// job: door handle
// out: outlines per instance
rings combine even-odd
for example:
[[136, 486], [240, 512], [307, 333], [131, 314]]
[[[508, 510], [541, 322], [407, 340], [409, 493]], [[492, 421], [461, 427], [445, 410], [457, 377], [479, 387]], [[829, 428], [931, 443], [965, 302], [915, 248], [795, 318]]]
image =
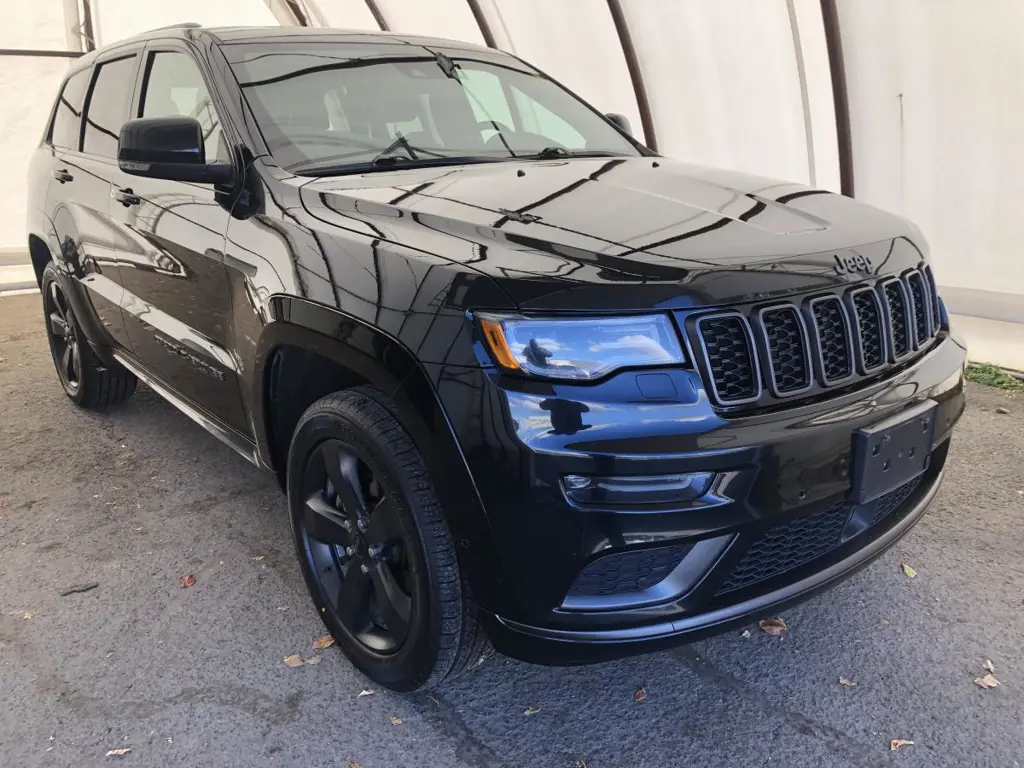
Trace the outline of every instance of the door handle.
[[134, 205], [138, 205], [141, 201], [140, 197], [134, 194], [132, 188], [123, 188], [112, 191], [112, 196], [115, 200], [122, 203], [126, 208]]
[[65, 169], [53, 169], [50, 175], [56, 180], [62, 184], [72, 181], [74, 177]]

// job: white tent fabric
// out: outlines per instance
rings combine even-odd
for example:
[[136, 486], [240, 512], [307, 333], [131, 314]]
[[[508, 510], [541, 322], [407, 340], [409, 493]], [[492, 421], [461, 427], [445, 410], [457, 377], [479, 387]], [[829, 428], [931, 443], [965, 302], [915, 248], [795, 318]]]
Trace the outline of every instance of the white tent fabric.
[[[1017, 139], [1024, 98], [1015, 78], [1021, 58], [1024, 12], [1021, 0], [990, 0], [982, 14], [972, 4], [922, 0], [837, 0], [849, 94], [856, 194], [911, 217], [925, 229], [940, 283], [966, 290], [977, 304], [992, 305], [991, 297], [1009, 297], [1024, 306], [1024, 262], [1020, 260], [1016, 219], [1006, 201], [1017, 200], [1024, 173], [1024, 144]], [[99, 45], [159, 26], [191, 20], [208, 25], [274, 25], [304, 18], [311, 24], [363, 30], [379, 30], [378, 17], [390, 30], [484, 42], [474, 9], [484, 17], [497, 46], [532, 61], [602, 109], [627, 114], [637, 135], [643, 136], [635, 90], [608, 0], [152, 0], [0, 0], [0, 149], [6, 162], [0, 178], [0, 249], [25, 250], [26, 167], [40, 137], [68, 58], [4, 54], [3, 49], [67, 51], [85, 38], [67, 19], [87, 19]], [[660, 149], [670, 156], [839, 189], [838, 148], [830, 67], [820, 0], [732, 0], [619, 0], [634, 47]]]

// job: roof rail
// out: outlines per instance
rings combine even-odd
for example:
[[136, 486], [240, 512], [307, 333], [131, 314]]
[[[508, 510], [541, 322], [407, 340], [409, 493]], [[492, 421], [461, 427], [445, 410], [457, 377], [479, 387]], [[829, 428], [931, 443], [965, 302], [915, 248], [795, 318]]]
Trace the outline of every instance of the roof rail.
[[157, 31], [173, 29], [186, 29], [199, 28], [203, 25], [195, 22], [182, 22], [159, 27], [149, 31]]

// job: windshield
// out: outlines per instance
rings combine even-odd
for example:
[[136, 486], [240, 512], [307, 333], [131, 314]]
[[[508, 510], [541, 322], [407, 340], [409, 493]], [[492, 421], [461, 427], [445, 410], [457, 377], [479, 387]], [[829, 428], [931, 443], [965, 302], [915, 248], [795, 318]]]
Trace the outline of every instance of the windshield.
[[558, 157], [576, 154], [639, 155], [638, 150], [587, 105], [553, 81], [514, 58], [496, 53], [381, 43], [311, 44], [263, 44], [225, 46], [225, 53], [270, 150], [279, 166], [296, 173], [348, 172], [401, 165], [491, 161], [527, 156]]

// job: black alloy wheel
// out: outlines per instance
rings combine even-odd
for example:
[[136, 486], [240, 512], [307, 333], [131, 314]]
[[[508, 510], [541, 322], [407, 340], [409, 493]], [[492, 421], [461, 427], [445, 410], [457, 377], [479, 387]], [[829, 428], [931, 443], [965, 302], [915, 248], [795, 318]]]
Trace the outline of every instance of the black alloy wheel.
[[58, 283], [55, 279], [47, 284], [44, 296], [44, 308], [48, 338], [55, 366], [62, 384], [69, 396], [75, 397], [82, 385], [82, 349], [73, 312]]
[[398, 418], [395, 404], [374, 388], [357, 388], [328, 395], [307, 408], [293, 431], [288, 453], [287, 484], [289, 511], [299, 564], [317, 612], [349, 660], [376, 683], [402, 692], [431, 687], [481, 661], [490, 647], [461, 572], [453, 538], [432, 485], [425, 461]]
[[409, 544], [404, 539], [394, 502], [385, 495], [373, 471], [352, 446], [338, 439], [328, 439], [319, 444], [307, 464], [302, 486], [305, 508], [302, 528], [310, 570], [315, 573], [323, 599], [331, 606], [349, 635], [375, 653], [393, 654], [407, 639], [412, 614], [413, 590]]

